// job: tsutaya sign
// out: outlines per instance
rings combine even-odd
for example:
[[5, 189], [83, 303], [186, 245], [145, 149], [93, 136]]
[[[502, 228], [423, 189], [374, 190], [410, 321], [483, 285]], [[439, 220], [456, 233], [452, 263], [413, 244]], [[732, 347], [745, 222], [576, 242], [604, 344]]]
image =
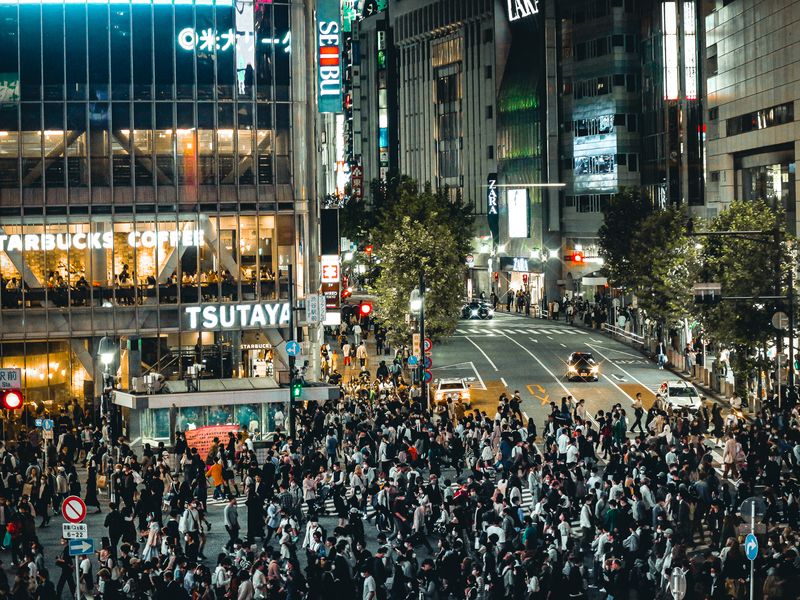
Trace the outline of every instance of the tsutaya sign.
[[288, 303], [265, 303], [220, 305], [188, 306], [183, 309], [187, 319], [187, 327], [191, 330], [216, 330], [220, 328], [230, 329], [239, 328], [252, 328], [287, 325], [290, 318], [290, 308]]
[[539, 0], [507, 0], [508, 8], [509, 21], [515, 21], [525, 17], [531, 16], [539, 12]]
[[[25, 234], [0, 235], [0, 251], [22, 251], [55, 250], [114, 249], [114, 232], [96, 232]], [[127, 242], [130, 247], [137, 248], [153, 248], [166, 245], [173, 247], [201, 247], [204, 243], [204, 234], [202, 230], [187, 229], [181, 230], [175, 229], [158, 231], [130, 232], [127, 237]]]

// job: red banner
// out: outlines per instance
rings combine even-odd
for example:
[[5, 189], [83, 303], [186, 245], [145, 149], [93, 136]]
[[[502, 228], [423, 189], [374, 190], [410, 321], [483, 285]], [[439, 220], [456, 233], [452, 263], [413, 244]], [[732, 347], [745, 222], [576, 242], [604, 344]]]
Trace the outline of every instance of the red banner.
[[197, 448], [198, 454], [204, 462], [207, 455], [213, 444], [213, 440], [215, 437], [219, 438], [219, 442], [223, 444], [227, 443], [229, 432], [237, 433], [239, 430], [239, 425], [217, 425], [213, 426], [205, 426], [184, 431], [187, 444], [189, 448]]

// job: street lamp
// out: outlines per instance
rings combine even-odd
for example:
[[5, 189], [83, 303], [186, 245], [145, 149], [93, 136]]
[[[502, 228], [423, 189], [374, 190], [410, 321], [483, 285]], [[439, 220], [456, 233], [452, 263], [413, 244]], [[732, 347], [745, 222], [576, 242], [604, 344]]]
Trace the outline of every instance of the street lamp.
[[104, 336], [100, 341], [98, 348], [98, 355], [102, 364], [104, 365], [106, 372], [109, 366], [113, 363], [116, 350], [116, 345], [112, 339], [106, 336]]
[[420, 383], [420, 388], [423, 401], [427, 404], [428, 400], [427, 387], [427, 383], [425, 380], [424, 355], [425, 333], [425, 312], [424, 307], [425, 285], [424, 273], [420, 269], [419, 278], [419, 286], [412, 291], [410, 297], [409, 305], [411, 313], [418, 316], [420, 343], [420, 355], [418, 365], [418, 375]]

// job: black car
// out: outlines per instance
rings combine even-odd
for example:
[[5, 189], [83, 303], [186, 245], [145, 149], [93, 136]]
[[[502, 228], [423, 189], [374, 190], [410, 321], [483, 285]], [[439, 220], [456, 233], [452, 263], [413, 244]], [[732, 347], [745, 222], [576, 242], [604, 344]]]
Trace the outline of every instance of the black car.
[[464, 319], [492, 319], [494, 314], [494, 310], [488, 303], [477, 300], [473, 300], [462, 306], [461, 317]]
[[566, 376], [567, 380], [571, 381], [576, 379], [598, 381], [599, 377], [599, 366], [591, 353], [585, 352], [574, 352], [569, 357], [566, 364], [567, 368]]

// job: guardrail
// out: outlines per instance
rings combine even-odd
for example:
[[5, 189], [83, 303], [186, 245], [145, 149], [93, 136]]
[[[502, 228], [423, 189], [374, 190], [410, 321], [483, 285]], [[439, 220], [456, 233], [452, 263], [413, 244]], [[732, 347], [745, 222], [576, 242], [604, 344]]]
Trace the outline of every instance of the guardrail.
[[645, 338], [637, 334], [624, 330], [625, 329], [606, 323], [602, 323], [602, 329], [612, 335], [617, 336], [638, 344], [645, 345]]

